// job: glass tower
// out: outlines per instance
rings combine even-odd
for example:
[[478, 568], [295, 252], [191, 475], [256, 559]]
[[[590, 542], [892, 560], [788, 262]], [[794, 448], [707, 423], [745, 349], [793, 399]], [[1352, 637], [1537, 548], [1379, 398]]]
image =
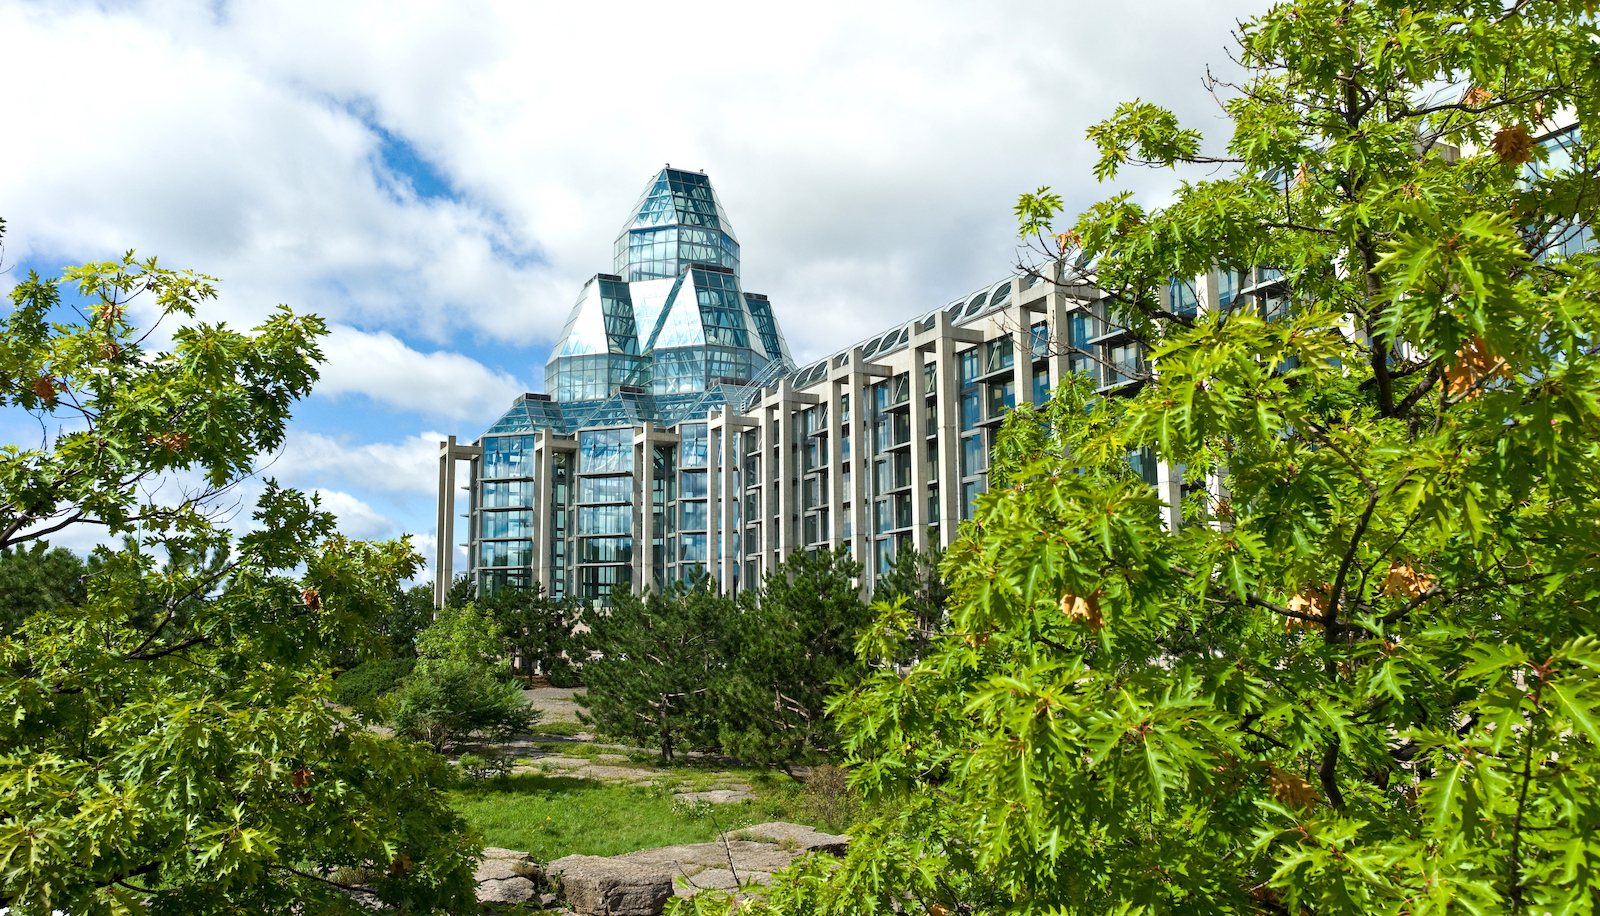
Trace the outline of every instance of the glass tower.
[[[481, 593], [541, 581], [552, 594], [605, 602], [613, 589], [682, 578], [705, 566], [715, 547], [714, 499], [708, 503], [706, 415], [730, 403], [738, 410], [752, 395], [794, 369], [768, 298], [740, 289], [740, 247], [706, 174], [667, 167], [649, 181], [616, 239], [612, 274], [597, 274], [584, 285], [545, 366], [545, 395], [525, 394], [482, 437], [472, 485], [470, 571]], [[656, 431], [643, 438], [646, 422]]]

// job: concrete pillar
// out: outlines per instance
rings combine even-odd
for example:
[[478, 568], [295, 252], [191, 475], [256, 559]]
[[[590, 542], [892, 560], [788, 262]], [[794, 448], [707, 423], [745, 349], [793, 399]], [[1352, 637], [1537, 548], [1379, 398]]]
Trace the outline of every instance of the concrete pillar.
[[[926, 551], [930, 545], [927, 493], [931, 482], [928, 471], [928, 446], [926, 422], [925, 367], [929, 362], [923, 349], [913, 344], [911, 350], [910, 386], [911, 390], [911, 446], [910, 451], [912, 495], [912, 533], [914, 548], [919, 551]], [[936, 534], [932, 542], [938, 542]]]
[[455, 461], [481, 459], [482, 449], [477, 446], [461, 446], [456, 444], [456, 437], [450, 436], [440, 444], [440, 466], [436, 521], [435, 588], [435, 608], [443, 608], [453, 580], [455, 498], [456, 482]]

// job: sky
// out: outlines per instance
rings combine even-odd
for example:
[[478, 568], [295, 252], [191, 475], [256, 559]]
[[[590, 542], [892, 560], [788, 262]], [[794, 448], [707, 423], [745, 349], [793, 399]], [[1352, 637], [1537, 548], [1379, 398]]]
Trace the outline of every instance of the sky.
[[[431, 557], [439, 440], [475, 440], [522, 392], [543, 390], [543, 365], [586, 278], [612, 269], [612, 243], [640, 192], [663, 164], [707, 171], [741, 243], [742, 288], [769, 296], [795, 358], [801, 365], [1010, 275], [1018, 256], [1013, 206], [1019, 193], [1051, 185], [1074, 212], [1125, 189], [1157, 201], [1188, 173], [1129, 173], [1097, 185], [1085, 129], [1135, 97], [1169, 107], [1219, 145], [1227, 139], [1221, 109], [1202, 84], [1207, 67], [1228, 76], [1235, 23], [1265, 10], [1262, 0], [902, 2], [720, 3], [267, 2], [0, 0], [0, 119], [0, 217], [7, 221], [1, 291], [26, 275], [134, 251], [223, 280], [205, 319], [249, 328], [280, 303], [330, 322], [320, 385], [299, 408], [282, 452], [261, 457], [262, 475], [319, 494], [350, 536], [381, 539], [407, 533]], [[0, 415], [0, 442], [38, 442], [38, 420]], [[55, 542], [84, 550], [94, 535], [83, 531]]]

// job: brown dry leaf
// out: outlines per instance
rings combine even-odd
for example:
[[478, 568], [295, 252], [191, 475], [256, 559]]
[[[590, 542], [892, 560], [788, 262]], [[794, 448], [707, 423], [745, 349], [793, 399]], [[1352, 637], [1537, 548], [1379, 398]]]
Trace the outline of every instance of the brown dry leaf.
[[1302, 807], [1311, 807], [1321, 802], [1320, 795], [1304, 778], [1269, 764], [1267, 775], [1267, 782], [1274, 798], [1282, 803]]
[[30, 386], [33, 393], [48, 404], [53, 404], [56, 399], [56, 382], [51, 376], [43, 376], [34, 380]]
[[948, 916], [949, 910], [941, 904], [935, 904], [929, 908], [929, 916]]
[[[1325, 581], [1320, 589], [1307, 586], [1289, 600], [1287, 606], [1290, 611], [1315, 616], [1325, 616], [1328, 608], [1331, 585]], [[1313, 622], [1295, 617], [1284, 617], [1284, 629], [1287, 634], [1298, 628], [1309, 629], [1314, 626]]]
[[1495, 357], [1481, 337], [1475, 337], [1456, 353], [1457, 361], [1446, 370], [1447, 392], [1450, 397], [1460, 397], [1464, 395], [1470, 400], [1480, 395], [1482, 391], [1473, 389], [1482, 377], [1508, 378], [1511, 374], [1508, 364]]
[[1297, 170], [1295, 178], [1295, 185], [1298, 187], [1303, 187], [1307, 185], [1309, 181], [1308, 171], [1304, 163], [1300, 163]]
[[1494, 134], [1490, 144], [1491, 149], [1503, 163], [1515, 165], [1524, 164], [1532, 160], [1534, 144], [1528, 129], [1522, 125], [1514, 125], [1502, 128]]
[[1096, 591], [1087, 596], [1077, 596], [1065, 591], [1061, 596], [1059, 605], [1061, 612], [1074, 622], [1083, 622], [1093, 631], [1097, 632], [1103, 628], [1104, 624], [1099, 604], [1100, 591]]
[[314, 611], [320, 609], [322, 602], [320, 594], [318, 590], [314, 588], [306, 588], [301, 593], [302, 599], [307, 608]]
[[1473, 87], [1464, 94], [1462, 101], [1464, 104], [1471, 107], [1477, 107], [1485, 104], [1493, 98], [1493, 94], [1488, 90], [1482, 87]]
[[305, 768], [301, 768], [292, 772], [291, 777], [291, 783], [297, 789], [302, 789], [309, 785], [314, 781], [313, 776], [310, 770]]
[[1434, 586], [1435, 578], [1408, 565], [1395, 563], [1391, 565], [1384, 582], [1381, 594], [1388, 597], [1417, 598]]

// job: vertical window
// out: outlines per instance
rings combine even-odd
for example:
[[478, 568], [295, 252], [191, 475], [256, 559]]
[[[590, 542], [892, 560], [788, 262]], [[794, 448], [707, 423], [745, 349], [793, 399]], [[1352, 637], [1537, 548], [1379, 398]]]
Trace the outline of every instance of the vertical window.
[[579, 433], [580, 472], [584, 474], [595, 474], [633, 471], [633, 432], [631, 428], [618, 429], [588, 430]]
[[706, 468], [707, 456], [707, 425], [703, 423], [685, 423], [680, 425], [681, 442], [680, 447], [680, 465], [685, 468]]

